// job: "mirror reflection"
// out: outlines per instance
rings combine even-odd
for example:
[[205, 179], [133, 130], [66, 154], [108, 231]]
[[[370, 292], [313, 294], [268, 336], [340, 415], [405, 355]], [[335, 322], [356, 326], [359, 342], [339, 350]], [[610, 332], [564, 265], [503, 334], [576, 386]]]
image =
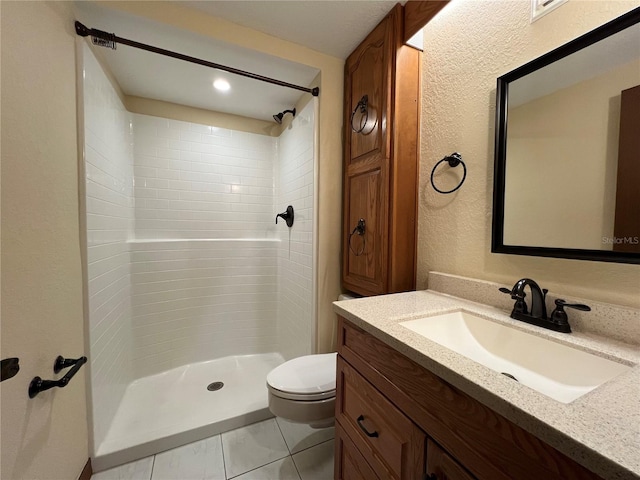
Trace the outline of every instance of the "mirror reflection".
[[640, 23], [629, 27], [519, 78], [509, 81], [503, 93], [508, 94], [504, 138], [504, 207], [503, 246], [516, 246], [640, 253]]

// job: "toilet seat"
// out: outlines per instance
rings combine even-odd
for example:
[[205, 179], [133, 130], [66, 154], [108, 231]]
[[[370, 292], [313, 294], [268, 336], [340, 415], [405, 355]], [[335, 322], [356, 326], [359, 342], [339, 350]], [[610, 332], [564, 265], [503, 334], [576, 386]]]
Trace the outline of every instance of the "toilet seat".
[[309, 355], [295, 358], [286, 362], [272, 370], [267, 377], [267, 386], [272, 395], [282, 398], [300, 401], [317, 401], [335, 397], [336, 381], [336, 353]]

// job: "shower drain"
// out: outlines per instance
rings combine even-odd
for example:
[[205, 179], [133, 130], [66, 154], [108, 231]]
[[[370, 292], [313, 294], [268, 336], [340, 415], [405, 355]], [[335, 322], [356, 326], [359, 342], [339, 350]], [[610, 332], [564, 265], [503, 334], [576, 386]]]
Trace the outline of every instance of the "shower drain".
[[211, 383], [207, 386], [207, 390], [210, 391], [216, 391], [221, 389], [224, 385], [224, 383], [220, 381], [219, 381]]

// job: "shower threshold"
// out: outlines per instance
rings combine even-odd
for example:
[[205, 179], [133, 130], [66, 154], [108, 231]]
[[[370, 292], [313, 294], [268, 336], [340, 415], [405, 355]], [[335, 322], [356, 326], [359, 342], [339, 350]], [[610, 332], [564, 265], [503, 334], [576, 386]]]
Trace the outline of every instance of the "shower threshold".
[[[268, 398], [266, 386], [266, 374], [284, 361], [283, 357], [278, 353], [234, 356], [182, 366], [162, 373], [138, 379], [128, 386], [105, 440], [97, 448], [92, 461], [93, 471], [100, 471], [230, 430], [269, 418], [273, 416], [268, 409]], [[212, 390], [206, 388], [216, 382], [221, 382], [224, 386]]]

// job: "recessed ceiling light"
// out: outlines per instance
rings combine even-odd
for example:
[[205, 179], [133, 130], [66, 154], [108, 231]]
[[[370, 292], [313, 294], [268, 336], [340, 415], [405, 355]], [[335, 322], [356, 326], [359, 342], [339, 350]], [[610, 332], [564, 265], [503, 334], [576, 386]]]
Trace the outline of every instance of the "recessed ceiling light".
[[226, 80], [222, 79], [216, 79], [213, 84], [214, 88], [215, 88], [220, 91], [227, 91], [230, 89], [230, 85]]

